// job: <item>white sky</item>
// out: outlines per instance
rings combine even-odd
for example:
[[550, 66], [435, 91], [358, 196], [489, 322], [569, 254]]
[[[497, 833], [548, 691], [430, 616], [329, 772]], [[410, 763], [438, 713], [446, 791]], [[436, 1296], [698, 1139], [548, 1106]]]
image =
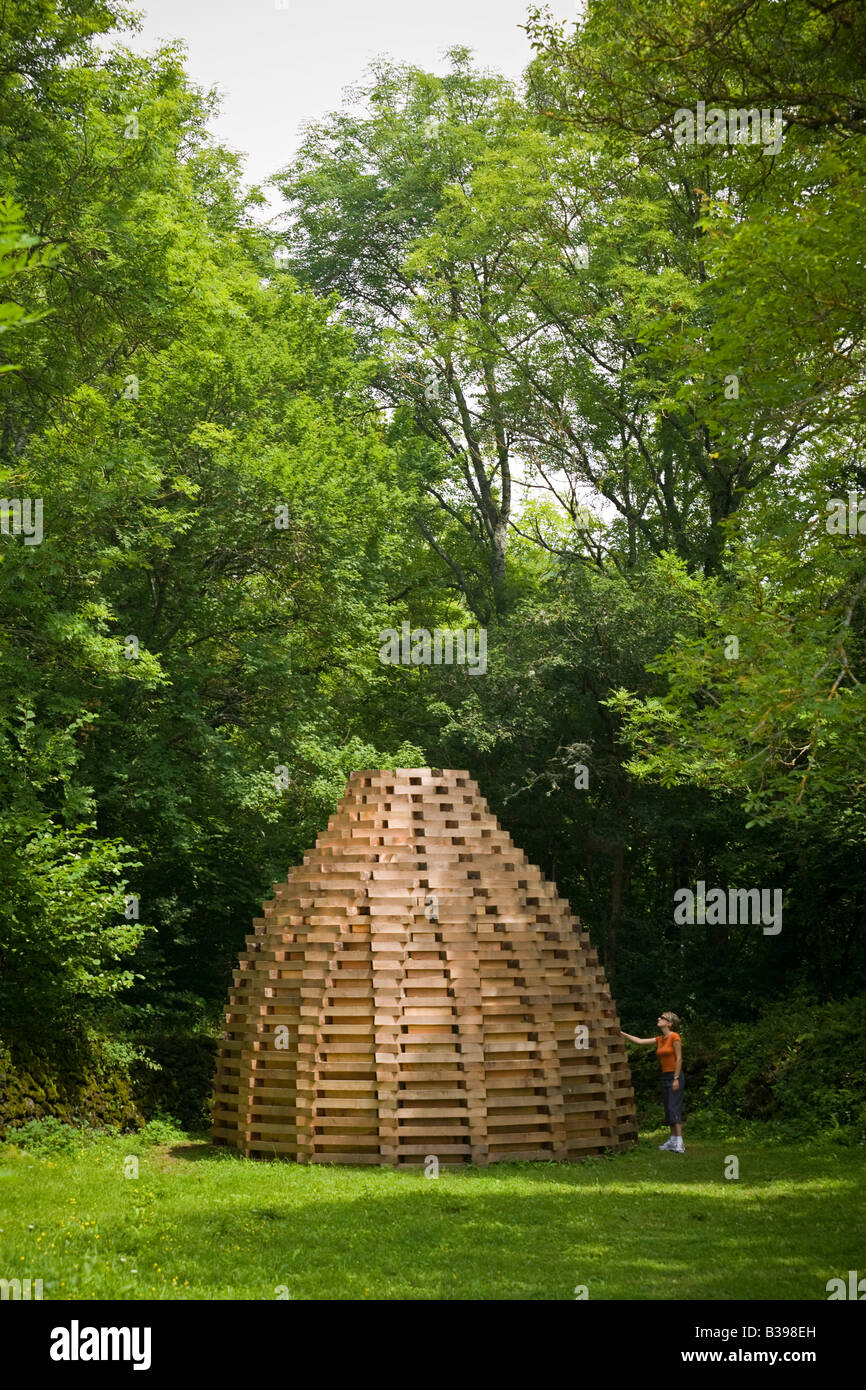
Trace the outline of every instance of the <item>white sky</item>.
[[[370, 59], [381, 54], [441, 72], [443, 50], [457, 43], [473, 48], [477, 61], [516, 79], [532, 56], [526, 33], [517, 26], [525, 23], [529, 0], [342, 0], [136, 0], [144, 18], [141, 34], [125, 41], [138, 51], [152, 51], [159, 41], [180, 38], [188, 45], [188, 73], [196, 85], [221, 89], [223, 114], [213, 128], [221, 142], [245, 153], [248, 182], [261, 182], [288, 161], [299, 144], [302, 124], [340, 106], [343, 88], [361, 78]], [[572, 20], [583, 7], [582, 0], [548, 0], [554, 18]]]

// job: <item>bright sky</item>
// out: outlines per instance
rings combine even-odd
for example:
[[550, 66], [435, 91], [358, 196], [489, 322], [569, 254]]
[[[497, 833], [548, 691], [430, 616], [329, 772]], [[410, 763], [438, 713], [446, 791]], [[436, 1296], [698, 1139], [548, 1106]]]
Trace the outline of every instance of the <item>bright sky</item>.
[[[443, 50], [457, 43], [471, 47], [479, 63], [517, 78], [532, 56], [525, 32], [518, 27], [525, 22], [529, 0], [344, 0], [131, 0], [144, 14], [143, 32], [130, 43], [136, 50], [151, 51], [160, 40], [183, 39], [188, 47], [188, 73], [197, 86], [218, 87], [223, 94], [222, 115], [213, 128], [222, 142], [245, 153], [248, 182], [262, 181], [286, 163], [298, 145], [302, 124], [340, 106], [342, 89], [361, 78], [370, 59], [381, 54], [441, 71]], [[549, 0], [549, 9], [556, 19], [574, 19], [583, 8], [583, 0]]]

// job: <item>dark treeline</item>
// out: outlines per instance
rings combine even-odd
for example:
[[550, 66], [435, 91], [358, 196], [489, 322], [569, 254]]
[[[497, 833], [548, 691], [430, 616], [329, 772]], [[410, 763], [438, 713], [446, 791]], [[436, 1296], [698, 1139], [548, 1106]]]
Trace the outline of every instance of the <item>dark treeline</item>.
[[[641, 1033], [664, 1006], [695, 1022], [750, 1021], [774, 1001], [839, 1001], [864, 989], [866, 469], [863, 464], [866, 267], [863, 258], [866, 11], [857, 3], [691, 0], [593, 0], [581, 27], [528, 17], [534, 56], [520, 85], [478, 68], [468, 51], [453, 48], [441, 75], [382, 61], [274, 177], [288, 215], [265, 224], [261, 191], [245, 189], [240, 161], [207, 133], [214, 100], [190, 84], [177, 46], [141, 58], [124, 47], [125, 8], [113, 0], [7, 0], [0, 8], [0, 507], [0, 1040], [10, 1047], [77, 1035], [123, 1067], [159, 1032], [214, 1033], [236, 955], [261, 899], [315, 840], [354, 767], [465, 766], [519, 846], [556, 881], [597, 941], [623, 1016]], [[757, 922], [676, 921], [675, 893], [699, 885], [782, 893], [782, 931], [768, 935]], [[485, 629], [486, 668], [380, 662], [381, 631]]]

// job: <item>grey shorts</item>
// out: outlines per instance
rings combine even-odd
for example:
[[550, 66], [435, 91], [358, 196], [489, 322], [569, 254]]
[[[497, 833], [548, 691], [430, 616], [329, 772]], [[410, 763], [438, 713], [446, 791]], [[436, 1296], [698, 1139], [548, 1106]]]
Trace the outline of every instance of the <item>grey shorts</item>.
[[662, 1073], [662, 1091], [666, 1124], [671, 1126], [681, 1124], [683, 1120], [683, 1097], [685, 1077], [682, 1071], [679, 1077], [679, 1086], [677, 1090], [673, 1090], [674, 1072]]

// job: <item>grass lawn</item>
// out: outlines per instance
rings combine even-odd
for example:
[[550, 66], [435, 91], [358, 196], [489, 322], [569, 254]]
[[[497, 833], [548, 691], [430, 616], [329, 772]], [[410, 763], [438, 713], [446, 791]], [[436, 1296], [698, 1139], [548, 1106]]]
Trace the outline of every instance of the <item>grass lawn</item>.
[[[0, 1277], [43, 1279], [44, 1299], [273, 1299], [280, 1296], [295, 1299], [574, 1299], [577, 1285], [586, 1285], [590, 1299], [826, 1299], [826, 1280], [864, 1266], [864, 1151], [823, 1142], [782, 1145], [749, 1138], [722, 1141], [687, 1137], [686, 1156], [657, 1151], [665, 1132], [643, 1131], [637, 1150], [573, 1165], [520, 1164], [443, 1171], [435, 1180], [420, 1170], [353, 1169], [246, 1161], [186, 1136], [104, 1136], [74, 1150], [33, 1153], [7, 1145], [0, 1152]], [[739, 1180], [725, 1180], [725, 1159], [731, 1153], [739, 1158]]]

